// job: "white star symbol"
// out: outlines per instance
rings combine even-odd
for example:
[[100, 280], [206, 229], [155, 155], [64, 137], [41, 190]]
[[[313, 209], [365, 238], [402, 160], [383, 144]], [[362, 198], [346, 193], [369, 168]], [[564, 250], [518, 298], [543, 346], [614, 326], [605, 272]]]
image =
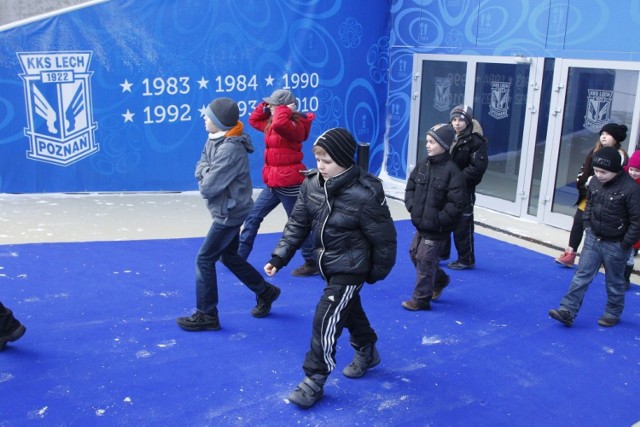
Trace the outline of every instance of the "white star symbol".
[[209, 80], [206, 80], [203, 75], [199, 81], [198, 80], [199, 85], [199, 89], [206, 89], [209, 82]]
[[129, 80], [125, 79], [124, 83], [120, 84], [120, 85], [122, 88], [122, 92], [130, 92], [131, 94], [131, 88], [133, 84], [128, 82], [128, 81]]
[[205, 117], [205, 112], [207, 108], [206, 104], [205, 106], [204, 104], [199, 110], [201, 117]]
[[135, 113], [130, 112], [128, 108], [126, 112], [127, 113], [121, 114], [123, 116], [125, 124], [127, 122], [133, 122], [133, 115], [134, 117]]
[[266, 86], [273, 86], [274, 78], [270, 75], [265, 79], [266, 83]]

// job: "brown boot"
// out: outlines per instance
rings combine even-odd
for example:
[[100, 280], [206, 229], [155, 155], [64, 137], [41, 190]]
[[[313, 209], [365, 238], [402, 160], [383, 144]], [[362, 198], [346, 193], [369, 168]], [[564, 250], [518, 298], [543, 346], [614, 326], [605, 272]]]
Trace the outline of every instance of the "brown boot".
[[292, 275], [298, 277], [314, 276], [319, 274], [319, 268], [317, 262], [313, 261], [307, 260], [301, 267], [297, 268], [291, 272]]

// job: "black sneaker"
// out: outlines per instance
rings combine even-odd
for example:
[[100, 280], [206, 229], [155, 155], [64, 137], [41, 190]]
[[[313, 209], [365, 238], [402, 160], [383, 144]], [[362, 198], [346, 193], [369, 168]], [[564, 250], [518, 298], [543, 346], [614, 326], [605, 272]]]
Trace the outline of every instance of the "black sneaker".
[[7, 343], [16, 341], [24, 335], [26, 331], [26, 329], [22, 324], [18, 324], [12, 331], [0, 337], [0, 351], [4, 350]]
[[474, 263], [469, 264], [465, 264], [459, 261], [455, 261], [448, 264], [447, 263], [447, 267], [453, 270], [461, 270], [472, 269], [476, 268]]
[[549, 316], [554, 319], [562, 323], [566, 326], [571, 326], [573, 322], [573, 318], [570, 312], [566, 310], [562, 309], [551, 309], [549, 312]]
[[608, 316], [603, 315], [597, 322], [600, 326], [607, 327], [611, 327], [617, 325], [619, 322], [619, 318], [608, 317]]
[[176, 319], [176, 321], [179, 327], [187, 331], [207, 331], [205, 330], [215, 331], [221, 329], [217, 313], [214, 315], [208, 315], [197, 310], [191, 317], [180, 317]]
[[319, 384], [308, 377], [306, 377], [289, 396], [288, 399], [291, 402], [304, 409], [308, 409], [321, 399], [323, 396], [323, 384]]
[[257, 304], [251, 311], [252, 316], [258, 318], [264, 317], [268, 315], [271, 309], [272, 304], [279, 296], [281, 292], [280, 288], [272, 285], [268, 285], [266, 290], [261, 294], [256, 297]]

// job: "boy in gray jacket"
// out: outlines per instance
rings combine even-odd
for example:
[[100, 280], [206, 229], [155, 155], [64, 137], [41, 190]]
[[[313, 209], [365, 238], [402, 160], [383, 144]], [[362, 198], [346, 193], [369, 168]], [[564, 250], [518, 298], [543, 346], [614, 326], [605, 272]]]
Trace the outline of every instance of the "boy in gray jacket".
[[250, 137], [243, 133], [243, 125], [239, 120], [239, 109], [236, 103], [228, 98], [217, 98], [205, 109], [205, 126], [209, 135], [200, 159], [197, 163], [195, 173], [200, 193], [205, 200], [213, 219], [213, 223], [198, 253], [196, 261], [196, 312], [190, 316], [177, 318], [177, 324], [183, 329], [189, 331], [220, 330], [217, 306], [218, 302], [218, 293], [216, 267], [218, 259], [239, 279], [256, 294], [257, 304], [250, 313], [255, 317], [263, 317], [269, 314], [272, 304], [280, 294], [280, 289], [267, 283], [259, 272], [245, 260], [237, 254], [240, 228], [253, 205], [248, 156], [254, 150]]

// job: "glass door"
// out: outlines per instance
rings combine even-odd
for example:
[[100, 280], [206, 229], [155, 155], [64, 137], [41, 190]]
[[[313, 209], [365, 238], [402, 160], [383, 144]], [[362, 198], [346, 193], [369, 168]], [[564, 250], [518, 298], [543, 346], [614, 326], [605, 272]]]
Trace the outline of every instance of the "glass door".
[[626, 125], [629, 129], [627, 138], [622, 144], [623, 148], [629, 152], [636, 143], [632, 135], [636, 135], [639, 106], [638, 88], [640, 66], [636, 63], [605, 63], [598, 61], [558, 60], [556, 64], [556, 76], [554, 80], [554, 94], [551, 101], [552, 108], [547, 139], [545, 162], [548, 173], [542, 173], [548, 178], [541, 183], [545, 194], [543, 200], [544, 222], [561, 228], [570, 229], [577, 199], [576, 177], [588, 153], [598, 141], [600, 129], [607, 123], [613, 122]]
[[474, 112], [474, 118], [478, 120], [488, 141], [489, 167], [476, 192], [478, 205], [519, 216], [526, 207], [531, 177], [531, 167], [535, 144], [526, 144], [531, 140], [535, 141], [535, 128], [532, 124], [532, 118], [538, 110], [539, 98], [539, 83], [543, 69], [538, 70], [537, 59], [516, 57], [472, 57], [437, 55], [424, 55], [417, 58], [414, 75], [419, 76], [414, 85], [414, 97], [419, 99], [418, 120], [412, 120], [410, 153], [415, 153], [413, 158], [409, 157], [409, 164], [413, 165], [427, 156], [424, 144], [426, 132], [433, 124], [449, 122], [449, 114], [452, 108], [459, 104], [472, 105]]

